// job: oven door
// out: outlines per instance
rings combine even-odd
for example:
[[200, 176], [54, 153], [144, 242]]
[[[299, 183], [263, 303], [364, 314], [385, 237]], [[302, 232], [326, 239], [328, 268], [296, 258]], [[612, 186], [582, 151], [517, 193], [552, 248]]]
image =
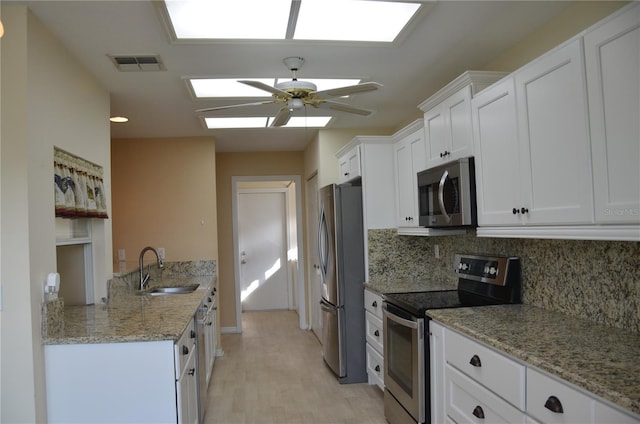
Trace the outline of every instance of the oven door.
[[[425, 389], [424, 318], [416, 318], [384, 301], [383, 306], [384, 364], [384, 382], [386, 391], [410, 414], [417, 423], [425, 423]], [[385, 398], [385, 415], [389, 418], [387, 411], [387, 402]]]

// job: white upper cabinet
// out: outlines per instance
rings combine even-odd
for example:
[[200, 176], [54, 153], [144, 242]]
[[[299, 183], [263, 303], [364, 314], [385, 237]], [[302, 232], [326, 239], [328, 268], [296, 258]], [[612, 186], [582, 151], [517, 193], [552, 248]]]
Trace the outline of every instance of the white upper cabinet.
[[597, 223], [640, 224], [640, 218], [640, 6], [637, 4], [625, 13], [615, 15], [586, 33], [584, 39], [589, 105], [595, 208], [595, 218]]
[[520, 218], [524, 224], [589, 224], [593, 222], [593, 207], [590, 147], [587, 116], [588, 112], [582, 45], [579, 38], [572, 42], [539, 58], [515, 73], [516, 100], [519, 134], [519, 172], [522, 196], [521, 203], [513, 206], [521, 211]]
[[418, 227], [419, 223], [417, 179], [417, 173], [425, 169], [426, 165], [426, 148], [422, 121], [418, 120], [404, 129], [404, 133], [398, 141], [393, 146], [396, 177], [396, 215], [397, 227]]
[[471, 87], [467, 86], [424, 114], [425, 135], [428, 147], [427, 156], [427, 167], [430, 168], [459, 158], [471, 156], [473, 152], [471, 116], [470, 104], [471, 98]]
[[472, 101], [478, 199], [478, 222], [479, 226], [504, 225], [532, 225], [585, 224], [593, 222], [593, 205], [585, 81], [580, 39], [538, 59], [476, 96]]
[[344, 153], [338, 158], [339, 166], [339, 183], [347, 182], [356, 178], [361, 177], [360, 152], [360, 146], [355, 146]]
[[471, 99], [474, 93], [479, 91], [498, 80], [507, 74], [496, 72], [467, 71], [424, 102], [418, 106], [424, 113], [424, 128], [426, 148], [426, 169], [461, 158], [473, 155], [473, 147], [471, 109]]
[[473, 124], [474, 136], [478, 225], [514, 225], [519, 223], [520, 215], [514, 214], [512, 210], [522, 204], [520, 185], [519, 149], [514, 80], [510, 76], [478, 94], [473, 100]]

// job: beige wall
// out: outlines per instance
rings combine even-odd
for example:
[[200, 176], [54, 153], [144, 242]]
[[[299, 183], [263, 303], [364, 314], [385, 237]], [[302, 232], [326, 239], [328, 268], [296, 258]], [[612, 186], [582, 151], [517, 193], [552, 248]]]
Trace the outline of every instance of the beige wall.
[[[118, 269], [118, 249], [125, 249], [127, 270], [138, 268], [138, 255], [145, 246], [164, 247], [167, 261], [208, 260], [217, 260], [218, 250], [217, 233], [215, 140], [209, 136], [188, 138], [144, 139], [112, 139], [113, 233], [113, 250], [114, 266]], [[152, 260], [150, 254], [146, 261]]]
[[501, 71], [512, 72], [539, 56], [584, 30], [628, 3], [627, 1], [580, 1], [569, 7], [563, 12], [520, 43], [504, 53], [486, 65], [483, 70]]
[[[220, 324], [221, 328], [236, 327], [234, 255], [232, 224], [232, 184], [231, 180], [233, 176], [256, 176], [297, 175], [304, 176], [303, 152], [297, 152], [268, 152], [246, 153], [217, 153], [216, 160], [218, 231], [219, 254], [218, 277]], [[301, 188], [304, 197], [304, 183]], [[305, 216], [304, 210], [300, 212]]]
[[[2, 291], [0, 372], [1, 422], [46, 422], [46, 406], [44, 354], [40, 329], [44, 282], [48, 273], [56, 271], [56, 237], [54, 213], [53, 166], [53, 147], [57, 146], [104, 167], [105, 193], [110, 214], [110, 198], [109, 95], [93, 78], [25, 7], [2, 5], [2, 19], [6, 31], [2, 41], [1, 103], [2, 107], [0, 186], [1, 204], [1, 277]], [[96, 295], [105, 292], [106, 280], [111, 277], [111, 220], [92, 220], [93, 242], [93, 261]]]

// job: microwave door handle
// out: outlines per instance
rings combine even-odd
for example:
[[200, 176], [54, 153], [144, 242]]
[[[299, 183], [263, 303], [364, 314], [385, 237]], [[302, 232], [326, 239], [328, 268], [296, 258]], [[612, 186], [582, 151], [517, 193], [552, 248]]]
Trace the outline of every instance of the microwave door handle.
[[438, 199], [442, 215], [443, 215], [447, 223], [451, 221], [451, 217], [447, 213], [444, 202], [444, 185], [449, 175], [448, 171], [445, 170], [439, 182], [438, 193]]

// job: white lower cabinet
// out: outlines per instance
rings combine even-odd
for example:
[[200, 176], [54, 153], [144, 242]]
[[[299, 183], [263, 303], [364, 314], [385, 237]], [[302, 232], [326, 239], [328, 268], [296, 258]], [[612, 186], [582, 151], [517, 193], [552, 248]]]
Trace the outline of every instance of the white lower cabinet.
[[525, 414], [495, 394], [472, 379], [466, 376], [451, 366], [447, 366], [445, 380], [446, 394], [445, 398], [447, 415], [457, 422], [462, 423], [525, 423]]
[[193, 320], [177, 344], [173, 340], [138, 342], [48, 345], [44, 346], [48, 423], [130, 423], [134, 422], [163, 423], [196, 423], [198, 419], [196, 391], [198, 387], [195, 372], [195, 339], [191, 333], [194, 329]]
[[591, 393], [578, 388], [559, 378], [533, 367], [476, 340], [434, 321], [430, 321], [431, 345], [431, 377], [432, 423], [450, 422], [463, 423], [520, 423], [541, 424], [578, 423], [583, 424], [640, 423], [638, 417], [609, 404]]
[[382, 308], [382, 297], [378, 294], [370, 290], [364, 290], [365, 311], [366, 347], [367, 374], [369, 384], [375, 384], [382, 390], [384, 390], [384, 370], [383, 337]]

